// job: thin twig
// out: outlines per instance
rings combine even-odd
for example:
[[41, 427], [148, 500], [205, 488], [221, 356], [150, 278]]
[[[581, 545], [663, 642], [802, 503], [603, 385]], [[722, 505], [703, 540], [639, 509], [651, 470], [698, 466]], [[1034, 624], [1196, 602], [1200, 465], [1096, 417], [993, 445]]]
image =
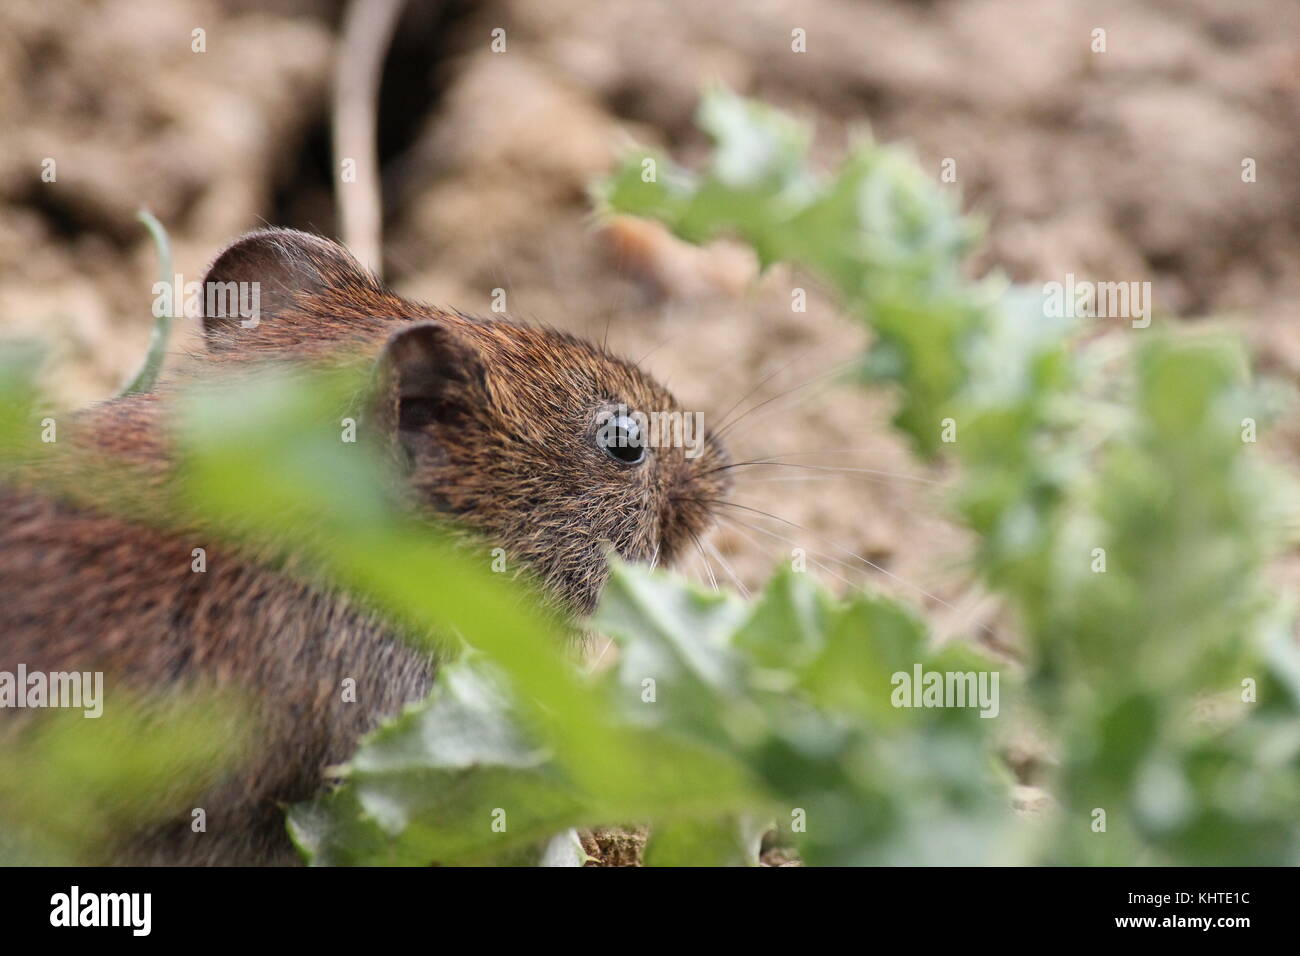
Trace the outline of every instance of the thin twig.
[[[345, 13], [334, 75], [332, 136], [335, 165], [334, 170], [341, 236], [354, 255], [377, 276], [382, 276], [382, 204], [377, 143], [377, 105], [383, 64], [404, 0], [352, 0]], [[354, 181], [343, 180], [343, 163], [349, 160], [354, 164]]]

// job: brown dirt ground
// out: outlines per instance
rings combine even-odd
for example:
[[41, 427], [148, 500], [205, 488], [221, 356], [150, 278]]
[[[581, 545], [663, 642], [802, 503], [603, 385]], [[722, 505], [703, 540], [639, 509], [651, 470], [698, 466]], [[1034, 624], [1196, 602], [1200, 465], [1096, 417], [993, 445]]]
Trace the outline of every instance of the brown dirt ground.
[[[691, 123], [699, 89], [716, 80], [790, 109], [816, 123], [815, 158], [831, 166], [853, 128], [869, 124], [880, 139], [909, 141], [928, 170], [953, 157], [966, 206], [988, 218], [990, 240], [981, 260], [1027, 283], [1078, 277], [1153, 282], [1157, 310], [1189, 325], [1222, 320], [1250, 339], [1261, 369], [1294, 383], [1300, 376], [1300, 5], [1278, 0], [1066, 0], [1028, 5], [1020, 0], [709, 0], [573, 0], [411, 3], [390, 59], [381, 110], [388, 277], [407, 295], [484, 313], [494, 288], [505, 288], [511, 312], [607, 341], [666, 379], [688, 406], [716, 417], [770, 375], [752, 402], [783, 393], [736, 430], [737, 458], [798, 453], [794, 461], [888, 474], [750, 469], [735, 499], [802, 527], [748, 515], [763, 531], [724, 526], [713, 541], [744, 586], [756, 586], [793, 542], [817, 551], [831, 585], [870, 583], [924, 608], [944, 637], [1011, 630], [964, 561], [964, 535], [941, 518], [947, 474], [918, 464], [887, 428], [891, 397], [838, 382], [828, 373], [860, 349], [864, 336], [814, 288], [805, 315], [790, 311], [790, 287], [809, 283], [780, 267], [757, 279], [749, 256], [730, 245], [692, 250], [641, 224], [597, 225], [586, 191], [633, 139], [696, 161], [707, 147]], [[133, 211], [147, 205], [172, 231], [178, 272], [195, 279], [219, 247], [245, 229], [267, 223], [335, 232], [327, 147], [327, 90], [340, 4], [326, 0], [119, 0], [6, 0], [0, 21], [0, 335], [40, 337], [53, 347], [48, 383], [69, 406], [108, 396], [141, 357], [148, 335], [156, 256]], [[1300, 429], [1292, 420], [1267, 440], [1294, 465]], [[489, 51], [490, 30], [507, 29], [507, 52]], [[792, 29], [807, 30], [807, 53], [791, 52]], [[40, 181], [41, 161], [57, 160], [57, 183]], [[1106, 30], [1107, 52], [1089, 50], [1094, 28]], [[1242, 159], [1256, 160], [1257, 183], [1242, 182]], [[206, 30], [207, 52], [191, 52], [193, 29]], [[193, 329], [182, 329], [174, 350], [193, 347]], [[1300, 584], [1295, 559], [1281, 573]]]

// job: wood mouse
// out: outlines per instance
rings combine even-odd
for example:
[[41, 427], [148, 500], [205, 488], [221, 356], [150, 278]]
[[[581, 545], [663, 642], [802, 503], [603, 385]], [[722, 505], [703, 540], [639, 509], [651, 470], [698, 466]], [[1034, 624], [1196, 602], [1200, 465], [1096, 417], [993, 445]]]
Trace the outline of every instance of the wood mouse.
[[[681, 447], [647, 447], [613, 438], [636, 436], [638, 420], [619, 411], [682, 411], [673, 397], [639, 368], [573, 336], [500, 318], [476, 318], [406, 301], [385, 288], [336, 243], [308, 233], [277, 229], [250, 233], [218, 255], [204, 281], [204, 290], [216, 283], [257, 283], [260, 300], [256, 324], [246, 317], [215, 314], [204, 316], [205, 351], [189, 360], [180, 378], [203, 382], [256, 373], [260, 361], [302, 362], [365, 361], [376, 369], [374, 403], [414, 502], [477, 534], [529, 568], [555, 602], [580, 615], [593, 609], [607, 575], [607, 548], [629, 561], [674, 562], [712, 524], [711, 501], [727, 494], [727, 457], [716, 436], [706, 432], [694, 454]], [[105, 671], [107, 715], [111, 715], [114, 683], [153, 693], [197, 681], [239, 691], [256, 726], [256, 747], [195, 802], [206, 811], [206, 832], [193, 832], [189, 815], [125, 838], [110, 861], [161, 864], [281, 864], [298, 862], [284, 825], [283, 805], [311, 798], [323, 785], [325, 768], [348, 760], [362, 734], [428, 692], [436, 664], [351, 596], [298, 580], [236, 549], [208, 553], [204, 574], [192, 570], [192, 538], [55, 496], [37, 482], [13, 478], [0, 486], [0, 670]], [[173, 381], [152, 393], [112, 399], [74, 415], [58, 439], [165, 477], [172, 465], [169, 414], [178, 385]], [[355, 702], [345, 702], [339, 688], [346, 677], [356, 680]]]

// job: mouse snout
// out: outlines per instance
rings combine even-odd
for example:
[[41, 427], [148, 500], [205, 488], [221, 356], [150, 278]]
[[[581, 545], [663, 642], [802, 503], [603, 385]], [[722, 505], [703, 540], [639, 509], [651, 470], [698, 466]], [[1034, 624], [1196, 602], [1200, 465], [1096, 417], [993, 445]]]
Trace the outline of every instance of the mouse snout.
[[710, 433], [702, 437], [695, 454], [685, 448], [680, 458], [674, 461], [668, 477], [666, 498], [661, 518], [660, 561], [669, 564], [696, 546], [699, 539], [711, 529], [731, 490], [730, 459], [720, 442]]

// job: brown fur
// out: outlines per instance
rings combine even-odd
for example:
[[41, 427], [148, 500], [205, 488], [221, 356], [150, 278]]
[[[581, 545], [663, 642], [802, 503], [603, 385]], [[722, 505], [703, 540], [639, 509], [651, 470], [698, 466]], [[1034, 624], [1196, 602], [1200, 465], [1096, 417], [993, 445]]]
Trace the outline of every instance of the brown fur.
[[[370, 363], [377, 369], [376, 418], [390, 432], [417, 507], [448, 515], [527, 565], [564, 607], [589, 612], [607, 576], [606, 548], [629, 560], [672, 562], [711, 522], [710, 508], [694, 500], [721, 497], [724, 451], [710, 435], [703, 454], [691, 461], [680, 448], [655, 448], [639, 467], [612, 461], [593, 441], [598, 412], [617, 403], [647, 412], [678, 409], [674, 398], [637, 368], [581, 340], [551, 330], [445, 312], [402, 300], [375, 282], [340, 246], [318, 237], [277, 229], [248, 235], [219, 255], [206, 281], [259, 281], [263, 317], [255, 329], [216, 315], [205, 319], [209, 350], [185, 368], [180, 380], [223, 381], [255, 372], [261, 361]], [[185, 818], [129, 840], [117, 859], [161, 863], [267, 863], [293, 861], [279, 805], [308, 798], [321, 787], [323, 768], [347, 759], [362, 734], [429, 689], [433, 663], [356, 602], [268, 568], [244, 552], [208, 550], [206, 574], [191, 571], [192, 534], [159, 528], [55, 497], [30, 479], [0, 487], [0, 670], [105, 670], [109, 715], [114, 679], [152, 691], [199, 682], [240, 689], [259, 728], [255, 752], [203, 796], [209, 831], [195, 835]], [[113, 400], [83, 412], [59, 442], [136, 466], [161, 485], [170, 467], [167, 415], [177, 383], [153, 394]], [[357, 679], [357, 704], [341, 702], [343, 678]]]

